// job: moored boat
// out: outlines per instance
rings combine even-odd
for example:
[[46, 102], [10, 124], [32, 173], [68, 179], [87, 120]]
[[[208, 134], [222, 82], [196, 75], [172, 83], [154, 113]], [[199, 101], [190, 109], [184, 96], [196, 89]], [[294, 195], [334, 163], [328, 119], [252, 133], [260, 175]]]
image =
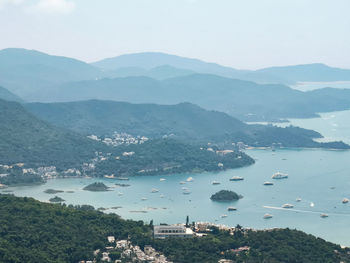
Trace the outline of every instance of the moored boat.
[[233, 181], [239, 181], [244, 180], [244, 178], [239, 176], [234, 176], [228, 180]]
[[283, 173], [278, 172], [272, 175], [272, 179], [284, 179], [288, 178], [288, 174], [285, 174]]
[[274, 185], [272, 184], [274, 183], [267, 181], [266, 182], [265, 181], [263, 185], [268, 186]]
[[238, 209], [235, 207], [228, 207], [227, 210], [230, 211], [236, 211]]
[[284, 208], [288, 208], [286, 209], [292, 208], [295, 206], [291, 204], [285, 204], [281, 207]]
[[271, 214], [266, 213], [263, 217], [265, 219], [269, 219], [273, 217]]

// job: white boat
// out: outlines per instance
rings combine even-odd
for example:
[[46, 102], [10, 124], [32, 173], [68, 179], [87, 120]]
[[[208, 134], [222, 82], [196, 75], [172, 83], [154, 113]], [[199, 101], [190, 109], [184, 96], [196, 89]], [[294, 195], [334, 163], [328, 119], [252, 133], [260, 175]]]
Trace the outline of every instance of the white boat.
[[284, 208], [288, 208], [286, 209], [292, 208], [295, 206], [291, 204], [285, 204], [281, 207]]
[[227, 216], [228, 215], [224, 214], [220, 216], [222, 218], [226, 218]]
[[188, 182], [193, 182], [195, 180], [191, 177], [190, 177], [185, 180]]
[[125, 181], [130, 179], [126, 177], [125, 177], [116, 177], [117, 180], [122, 180]]
[[213, 181], [212, 184], [213, 185], [219, 185], [221, 183], [217, 181]]
[[273, 217], [271, 214], [266, 213], [263, 217], [265, 219], [269, 219]]
[[239, 176], [234, 176], [228, 180], [233, 181], [239, 181], [244, 180], [244, 178]]
[[344, 198], [342, 201], [343, 204], [344, 202], [344, 204], [349, 202], [349, 199], [348, 198]]
[[140, 199], [142, 200], [143, 201], [147, 200], [148, 199], [144, 197]]
[[161, 193], [160, 198], [164, 198], [164, 195], [162, 194]]
[[181, 181], [180, 180], [180, 184], [185, 184], [187, 182]]
[[303, 200], [301, 198], [297, 198], [296, 200], [297, 202], [301, 202]]
[[314, 207], [314, 203], [312, 201], [310, 204], [310, 207]]
[[155, 193], [159, 192], [159, 190], [155, 188], [154, 187], [151, 191], [151, 193]]
[[284, 179], [288, 178], [288, 174], [285, 174], [278, 172], [272, 175], [272, 179]]
[[323, 218], [327, 218], [328, 216], [328, 214], [323, 213], [319, 215], [321, 216], [319, 217]]
[[191, 192], [187, 189], [188, 190], [184, 190], [183, 193], [185, 195], [189, 195]]
[[167, 179], [163, 178], [160, 178], [160, 181], [165, 181]]
[[118, 192], [118, 195], [121, 196], [124, 194], [122, 192]]
[[265, 181], [263, 185], [268, 186], [273, 185], [273, 183], [268, 181], [266, 181], [266, 183]]
[[228, 207], [227, 210], [230, 211], [236, 211], [238, 209], [235, 207]]

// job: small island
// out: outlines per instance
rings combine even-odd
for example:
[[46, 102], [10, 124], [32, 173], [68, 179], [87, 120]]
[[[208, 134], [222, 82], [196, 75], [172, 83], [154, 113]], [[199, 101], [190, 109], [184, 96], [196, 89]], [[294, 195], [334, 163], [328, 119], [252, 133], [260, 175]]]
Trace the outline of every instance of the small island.
[[239, 198], [243, 198], [243, 196], [239, 195], [236, 193], [232, 191], [226, 190], [222, 190], [214, 194], [210, 197], [211, 200], [216, 201], [224, 202], [229, 201], [235, 201], [241, 199]]
[[83, 190], [90, 191], [100, 192], [103, 191], [108, 191], [109, 187], [107, 187], [104, 183], [100, 182], [97, 182], [93, 183], [83, 188]]
[[50, 189], [46, 189], [44, 192], [44, 193], [51, 194], [63, 193], [65, 191], [60, 190]]
[[66, 201], [60, 197], [56, 196], [54, 197], [49, 199], [49, 201], [53, 203], [58, 203]]

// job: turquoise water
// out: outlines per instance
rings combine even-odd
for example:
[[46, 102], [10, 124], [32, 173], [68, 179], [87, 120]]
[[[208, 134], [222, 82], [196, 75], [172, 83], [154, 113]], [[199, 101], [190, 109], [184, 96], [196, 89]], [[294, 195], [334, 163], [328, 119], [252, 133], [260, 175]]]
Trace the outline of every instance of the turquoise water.
[[[342, 204], [342, 198], [350, 198], [350, 151], [340, 151], [313, 149], [285, 149], [274, 152], [267, 150], [248, 150], [247, 153], [256, 159], [256, 163], [248, 167], [217, 173], [191, 174], [166, 176], [143, 176], [130, 178], [129, 187], [116, 187], [107, 192], [94, 192], [82, 191], [83, 187], [95, 181], [103, 181], [106, 185], [111, 186], [120, 181], [109, 179], [61, 179], [49, 180], [45, 185], [16, 187], [10, 189], [18, 196], [29, 196], [45, 202], [54, 195], [44, 194], [44, 190], [50, 188], [75, 192], [56, 194], [71, 204], [90, 204], [97, 208], [101, 207], [108, 208], [122, 206], [117, 209], [109, 209], [105, 212], [114, 212], [125, 218], [148, 221], [153, 219], [155, 223], [175, 223], [184, 222], [187, 215], [191, 216], [189, 221], [208, 221], [232, 226], [239, 224], [247, 227], [260, 228], [285, 227], [296, 228], [339, 244], [350, 246], [350, 204]], [[335, 139], [342, 139], [350, 143], [349, 123], [350, 111], [326, 114], [317, 119], [292, 120], [293, 124], [317, 130]], [[233, 190], [245, 197], [241, 200], [231, 203], [218, 203], [210, 201], [210, 195], [222, 189]], [[290, 178], [283, 180], [272, 180], [271, 175], [278, 171], [288, 173]], [[246, 180], [235, 182], [228, 181], [233, 176], [242, 176]], [[294, 205], [294, 209], [279, 209], [284, 203], [290, 203]], [[190, 176], [194, 177], [194, 181], [181, 185], [179, 181], [184, 181]], [[191, 190], [191, 195], [183, 195], [182, 187], [186, 187]], [[264, 220], [263, 216], [266, 212], [273, 215], [272, 219]], [[235, 206], [239, 210], [230, 212], [226, 211], [228, 206]], [[264, 186], [263, 181], [274, 181], [274, 186]], [[320, 213], [326, 213], [330, 216], [324, 219], [320, 217]], [[221, 182], [221, 185], [211, 185], [213, 180]], [[160, 189], [158, 193], [151, 193], [152, 188]], [[302, 202], [295, 202], [298, 197], [302, 198]], [[225, 218], [220, 217], [224, 214], [229, 216]], [[141, 198], [148, 198], [143, 202]], [[159, 179], [166, 178], [165, 182]], [[312, 201], [314, 206], [310, 207]]]

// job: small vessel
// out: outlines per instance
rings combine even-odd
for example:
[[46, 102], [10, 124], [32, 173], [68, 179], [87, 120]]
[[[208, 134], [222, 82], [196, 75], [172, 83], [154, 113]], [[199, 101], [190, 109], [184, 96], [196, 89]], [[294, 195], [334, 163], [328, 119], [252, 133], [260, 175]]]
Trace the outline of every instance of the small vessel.
[[121, 196], [124, 194], [122, 192], [118, 192], [118, 195]]
[[292, 208], [295, 206], [291, 204], [285, 204], [281, 207], [284, 208], [288, 208], [286, 209]]
[[301, 202], [302, 200], [300, 197], [296, 199], [297, 202]]
[[126, 177], [125, 177], [116, 177], [117, 180], [121, 180], [126, 181], [130, 179]]
[[160, 181], [165, 181], [167, 179], [163, 178], [160, 178]]
[[271, 219], [273, 216], [270, 214], [266, 213], [263, 217], [265, 219]]
[[227, 216], [228, 215], [224, 214], [220, 216], [222, 218], [226, 218]]
[[221, 183], [217, 181], [213, 181], [212, 184], [213, 185], [219, 185]]
[[140, 199], [143, 201], [146, 201], [148, 199], [144, 197]]
[[159, 190], [155, 188], [154, 187], [151, 191], [151, 193], [155, 193], [159, 192]]
[[244, 180], [244, 178], [239, 176], [234, 176], [228, 180], [233, 181], [239, 181]]
[[323, 218], [327, 218], [328, 216], [328, 214], [323, 213], [319, 215], [321, 216], [319, 217]]
[[268, 181], [266, 181], [266, 183], [265, 181], [263, 185], [268, 186], [273, 185], [273, 183]]
[[238, 209], [235, 207], [228, 207], [227, 210], [230, 211], [236, 211]]
[[162, 194], [161, 193], [160, 198], [164, 198], [164, 195]]
[[193, 177], [190, 177], [185, 180], [188, 182], [193, 182], [194, 181]]
[[285, 174], [278, 172], [272, 175], [272, 179], [284, 179], [288, 178], [288, 174]]
[[349, 202], [349, 199], [348, 198], [344, 198], [342, 201], [343, 205], [344, 204]]
[[185, 195], [189, 195], [191, 192], [187, 189], [183, 191], [184, 196]]
[[314, 207], [314, 203], [312, 201], [310, 204], [310, 207]]
[[187, 182], [181, 181], [180, 180], [180, 184], [185, 184]]

